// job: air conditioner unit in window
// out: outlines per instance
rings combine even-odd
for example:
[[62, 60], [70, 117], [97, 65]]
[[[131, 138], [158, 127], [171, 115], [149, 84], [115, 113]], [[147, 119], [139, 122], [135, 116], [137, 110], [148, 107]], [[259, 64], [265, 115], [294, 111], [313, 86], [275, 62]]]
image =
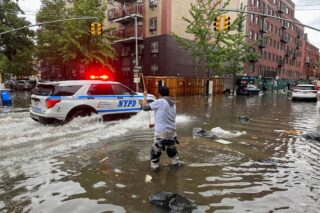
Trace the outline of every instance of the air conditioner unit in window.
[[143, 25], [143, 22], [138, 22], [138, 25], [141, 26]]
[[137, 0], [137, 3], [143, 3], [143, 0]]

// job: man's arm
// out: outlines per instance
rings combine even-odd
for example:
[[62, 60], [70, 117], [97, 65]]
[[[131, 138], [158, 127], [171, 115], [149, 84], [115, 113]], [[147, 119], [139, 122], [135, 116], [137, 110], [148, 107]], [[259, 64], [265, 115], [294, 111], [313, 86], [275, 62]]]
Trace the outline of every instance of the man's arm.
[[147, 90], [144, 90], [144, 96], [142, 108], [144, 111], [150, 111], [151, 109], [150, 105], [148, 103], [147, 98], [147, 94], [148, 96]]

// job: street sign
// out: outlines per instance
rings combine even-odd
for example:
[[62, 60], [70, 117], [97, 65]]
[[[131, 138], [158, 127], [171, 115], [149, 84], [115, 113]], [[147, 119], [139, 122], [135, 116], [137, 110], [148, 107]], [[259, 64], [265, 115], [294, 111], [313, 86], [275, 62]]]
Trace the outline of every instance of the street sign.
[[140, 73], [138, 72], [134, 72], [134, 83], [140, 83]]

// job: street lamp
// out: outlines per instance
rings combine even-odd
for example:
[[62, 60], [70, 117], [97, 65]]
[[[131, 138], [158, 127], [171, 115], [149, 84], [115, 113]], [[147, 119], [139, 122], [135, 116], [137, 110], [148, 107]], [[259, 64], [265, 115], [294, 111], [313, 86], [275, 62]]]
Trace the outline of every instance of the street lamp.
[[131, 17], [134, 17], [135, 29], [135, 64], [133, 72], [134, 72], [134, 83], [136, 83], [136, 92], [138, 92], [139, 88], [140, 79], [139, 74], [141, 70], [140, 66], [139, 68], [138, 49], [138, 26], [137, 15], [135, 14], [130, 13], [125, 7], [121, 7], [118, 5], [114, 3], [114, 0], [110, 0], [109, 3], [110, 4], [116, 7], [124, 10], [126, 14], [127, 14]]

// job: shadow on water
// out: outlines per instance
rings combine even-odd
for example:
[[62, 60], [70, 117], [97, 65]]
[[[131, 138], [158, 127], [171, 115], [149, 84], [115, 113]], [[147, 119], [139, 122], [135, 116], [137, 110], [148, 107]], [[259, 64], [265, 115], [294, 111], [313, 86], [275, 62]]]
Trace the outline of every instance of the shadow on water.
[[[48, 127], [35, 123], [27, 118], [27, 113], [0, 118], [1, 123], [6, 122], [6, 126], [1, 126], [0, 132], [5, 137], [0, 144], [0, 159], [2, 163], [0, 167], [0, 211], [61, 212], [169, 212], [149, 204], [148, 197], [152, 194], [162, 191], [167, 191], [177, 193], [193, 201], [199, 207], [192, 212], [212, 212], [217, 210], [235, 212], [272, 212], [276, 211], [293, 212], [317, 212], [319, 208], [320, 186], [320, 142], [305, 139], [300, 135], [306, 132], [314, 132], [319, 130], [319, 103], [293, 102], [285, 95], [266, 94], [261, 96], [245, 97], [186, 97], [177, 99], [177, 129], [180, 143], [178, 150], [184, 163], [181, 168], [171, 168], [169, 159], [164, 152], [161, 158], [161, 168], [157, 171], [149, 171], [149, 155], [152, 138], [152, 131], [148, 129], [148, 113], [142, 112], [130, 119], [105, 123], [97, 122], [92, 119], [82, 118], [61, 127]], [[192, 137], [192, 130], [195, 126], [218, 132], [223, 140], [231, 143], [225, 144], [210, 138]], [[21, 133], [4, 133], [17, 128], [24, 128]], [[245, 116], [249, 118], [246, 122], [240, 121], [239, 116]]]

